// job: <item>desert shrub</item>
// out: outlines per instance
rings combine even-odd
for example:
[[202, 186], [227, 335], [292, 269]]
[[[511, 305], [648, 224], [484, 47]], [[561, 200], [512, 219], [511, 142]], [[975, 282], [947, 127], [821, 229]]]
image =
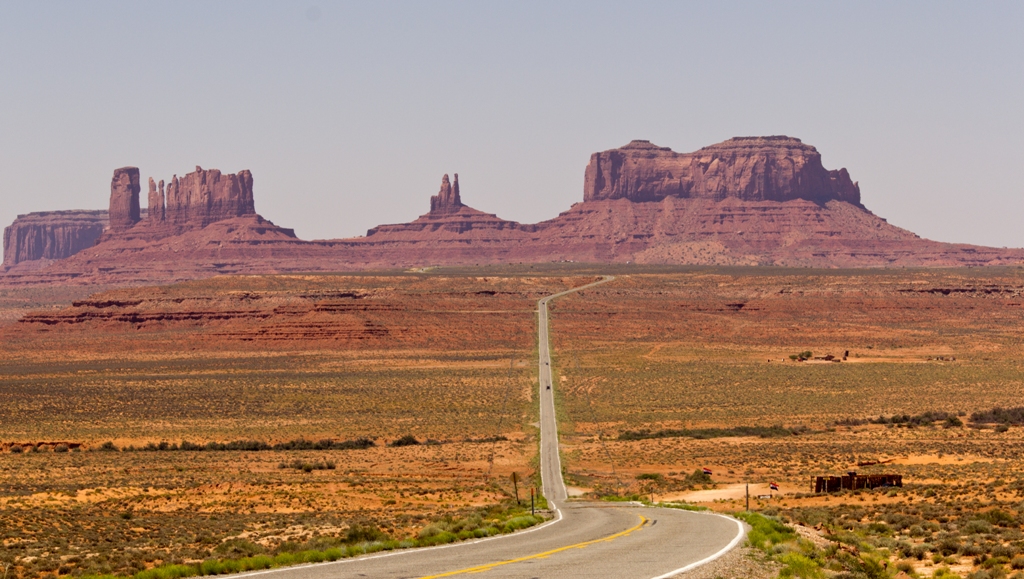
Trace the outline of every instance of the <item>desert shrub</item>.
[[789, 552], [781, 555], [778, 560], [783, 564], [783, 568], [779, 572], [779, 578], [785, 578], [816, 579], [823, 578], [824, 574], [817, 562], [803, 554], [795, 552]]
[[915, 573], [915, 569], [913, 565], [910, 561], [899, 561], [896, 565], [896, 570], [910, 575]]
[[366, 542], [383, 541], [389, 539], [388, 535], [383, 532], [375, 526], [355, 524], [350, 527], [346, 533], [345, 541], [349, 543]]
[[297, 460], [287, 463], [283, 462], [278, 465], [281, 469], [290, 468], [303, 471], [308, 473], [317, 470], [333, 470], [336, 468], [336, 464], [332, 461], [316, 462], [312, 462]]
[[970, 422], [978, 424], [991, 424], [1024, 425], [1024, 407], [1017, 407], [1009, 408], [995, 407], [987, 411], [980, 411], [972, 413], [970, 417]]
[[510, 532], [530, 527], [543, 521], [541, 517], [530, 515], [525, 515], [509, 519], [504, 525], [504, 532]]
[[747, 537], [751, 546], [766, 551], [772, 546], [796, 539], [796, 533], [779, 521], [757, 513], [740, 513], [736, 516], [752, 527]]
[[961, 547], [960, 542], [955, 539], [950, 537], [942, 540], [937, 543], [935, 547], [936, 552], [944, 556], [952, 555], [960, 551]]
[[992, 524], [988, 521], [983, 519], [977, 519], [969, 521], [964, 527], [963, 530], [965, 534], [987, 534], [992, 532], [993, 528]]
[[10, 452], [14, 454], [19, 454], [24, 452], [24, 448], [20, 445], [15, 444], [10, 447]]
[[202, 575], [216, 575], [224, 572], [224, 566], [219, 560], [213, 559], [207, 559], [200, 564], [199, 568]]
[[420, 545], [425, 546], [437, 545], [449, 543], [457, 541], [458, 537], [454, 534], [448, 531], [441, 531], [441, 532], [420, 539]]
[[922, 543], [914, 546], [911, 553], [913, 557], [919, 560], [923, 560], [926, 554], [933, 549], [932, 545], [926, 543]]
[[1007, 527], [1016, 526], [1017, 522], [1016, 518], [1009, 514], [999, 509], [994, 509], [980, 514], [981, 519], [988, 522], [993, 525]]
[[54, 447], [54, 452], [57, 453], [64, 453], [69, 452], [69, 448], [67, 444], [59, 444]]
[[642, 480], [661, 481], [665, 478], [661, 474], [657, 473], [641, 473], [636, 476], [636, 480]]
[[972, 557], [986, 554], [986, 550], [983, 545], [976, 543], [970, 543], [962, 546], [960, 550], [960, 554], [966, 556]]
[[100, 451], [109, 452], [115, 452], [119, 450], [112, 441], [105, 441], [99, 448]]
[[418, 534], [418, 539], [427, 539], [434, 536], [444, 532], [444, 529], [436, 525], [429, 525], [422, 529]]
[[701, 440], [718, 438], [755, 436], [761, 438], [777, 438], [786, 437], [809, 433], [809, 429], [804, 426], [799, 426], [787, 428], [779, 425], [769, 427], [759, 426], [742, 426], [727, 428], [681, 429], [664, 429], [656, 431], [644, 430], [629, 430], [621, 432], [618, 437], [619, 440], [637, 440], [686, 437]]
[[237, 538], [225, 541], [215, 548], [214, 552], [224, 557], [235, 558], [241, 558], [250, 557], [264, 552], [263, 547], [246, 539]]
[[421, 444], [413, 435], [409, 434], [402, 437], [388, 444], [393, 447], [401, 447], [408, 446], [417, 445]]

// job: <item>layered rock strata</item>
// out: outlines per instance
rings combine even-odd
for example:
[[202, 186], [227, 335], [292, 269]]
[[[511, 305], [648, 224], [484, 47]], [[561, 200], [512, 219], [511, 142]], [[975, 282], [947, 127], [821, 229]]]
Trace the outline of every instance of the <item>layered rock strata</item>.
[[424, 233], [443, 232], [461, 234], [473, 237], [478, 237], [488, 231], [521, 230], [532, 230], [532, 226], [524, 226], [519, 223], [502, 219], [493, 214], [483, 212], [463, 204], [461, 198], [458, 178], [458, 174], [454, 174], [454, 181], [450, 181], [447, 173], [442, 178], [441, 186], [438, 194], [430, 197], [430, 211], [410, 223], [380, 225], [368, 230], [367, 237], [380, 236], [397, 236], [398, 239], [415, 240]]
[[149, 190], [151, 217], [142, 220], [132, 212], [133, 173], [119, 170], [112, 185], [111, 208], [119, 207], [119, 229], [101, 237], [96, 246], [34, 272], [4, 275], [3, 283], [118, 283], [163, 282], [225, 274], [355, 270], [381, 268], [571, 261], [579, 262], [708, 265], [763, 265], [809, 267], [876, 267], [1024, 265], [1024, 250], [993, 248], [929, 241], [888, 223], [861, 205], [859, 187], [846, 170], [826, 170], [816, 149], [790, 137], [740, 137], [690, 153], [677, 153], [642, 140], [593, 155], [585, 173], [584, 200], [555, 218], [535, 224], [519, 224], [464, 205], [457, 178], [443, 177], [438, 193], [430, 197], [430, 211], [411, 222], [372, 227], [364, 237], [306, 242], [254, 213], [251, 175], [247, 170], [232, 176], [200, 169], [163, 187], [151, 180]]
[[450, 182], [447, 174], [443, 175], [441, 186], [438, 194], [430, 198], [430, 215], [440, 215], [454, 213], [458, 211], [463, 206], [459, 190], [458, 173], [454, 175], [454, 183]]
[[824, 168], [817, 150], [795, 138], [780, 136], [764, 137], [739, 137], [689, 153], [677, 153], [666, 147], [659, 147], [643, 140], [636, 140], [620, 148], [593, 154], [585, 172], [584, 201], [626, 199], [636, 202], [659, 201], [668, 197], [720, 200], [733, 197], [746, 201], [787, 201], [799, 199], [822, 203], [834, 200], [860, 205], [860, 189], [845, 169], [829, 171]]
[[[220, 221], [249, 216], [256, 216], [253, 194], [253, 179], [250, 171], [242, 170], [235, 174], [225, 174], [216, 169], [205, 170], [197, 166], [196, 171], [180, 177], [175, 175], [167, 183], [149, 178], [148, 189], [148, 206], [145, 220], [131, 216], [131, 208], [138, 204], [138, 168], [128, 167], [116, 170], [111, 189], [110, 205], [112, 216], [117, 206], [117, 220], [112, 219], [109, 231], [102, 240], [136, 238], [155, 241], [189, 231], [201, 229]], [[121, 207], [130, 207], [127, 212]]]
[[107, 226], [109, 212], [101, 210], [69, 210], [67, 211], [37, 212], [18, 216], [16, 220], [4, 230], [4, 248], [3, 267], [8, 268], [20, 263], [40, 260], [44, 261], [64, 259], [94, 245]]
[[[164, 202], [165, 210], [165, 220], [176, 225], [185, 225], [193, 227], [204, 227], [216, 221], [255, 214], [253, 191], [253, 179], [250, 171], [244, 169], [236, 174], [222, 174], [218, 169], [204, 170], [197, 165], [195, 172], [187, 174], [180, 178], [175, 175], [168, 183]], [[154, 199], [160, 204], [162, 188], [160, 192], [155, 192]]]
[[139, 169], [135, 167], [124, 167], [115, 170], [111, 183], [111, 190], [109, 202], [109, 227], [111, 232], [118, 233], [125, 232], [141, 220], [139, 196], [140, 190]]

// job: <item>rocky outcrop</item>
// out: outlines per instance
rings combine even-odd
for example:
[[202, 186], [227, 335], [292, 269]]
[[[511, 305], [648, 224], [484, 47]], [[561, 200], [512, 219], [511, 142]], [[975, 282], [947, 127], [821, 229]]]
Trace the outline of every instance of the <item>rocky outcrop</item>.
[[626, 199], [636, 202], [659, 201], [668, 197], [720, 200], [732, 197], [745, 201], [787, 201], [801, 199], [823, 204], [835, 200], [860, 206], [859, 184], [853, 182], [845, 169], [829, 171], [822, 166], [821, 157], [817, 150], [795, 138], [780, 136], [764, 137], [739, 137], [689, 153], [677, 153], [668, 148], [655, 146], [648, 141], [636, 140], [620, 148], [593, 154], [585, 172], [584, 201]]
[[108, 218], [108, 211], [68, 210], [70, 211], [37, 212], [18, 216], [14, 222], [4, 230], [4, 251], [3, 266], [10, 267], [25, 262], [40, 260], [57, 260], [67, 258], [93, 245], [107, 226]]
[[145, 220], [130, 217], [132, 199], [138, 204], [138, 193], [133, 198], [128, 194], [132, 189], [130, 183], [134, 182], [137, 190], [138, 168], [126, 168], [115, 171], [110, 200], [112, 216], [116, 205], [119, 217], [116, 221], [112, 218], [108, 233], [100, 240], [134, 238], [155, 241], [191, 230], [200, 229], [221, 221], [255, 215], [253, 195], [253, 179], [250, 171], [244, 170], [234, 174], [223, 174], [218, 169], [205, 170], [197, 166], [195, 172], [179, 177], [175, 175], [166, 185], [163, 180], [157, 182], [150, 176], [148, 191], [148, 206]]
[[437, 235], [441, 232], [458, 234], [464, 236], [474, 236], [478, 239], [489, 236], [488, 231], [496, 231], [528, 229], [532, 230], [532, 226], [524, 226], [519, 223], [502, 219], [493, 214], [483, 212], [463, 204], [460, 195], [458, 174], [454, 174], [454, 180], [450, 182], [448, 174], [444, 174], [438, 194], [430, 197], [430, 212], [409, 223], [380, 225], [368, 230], [367, 237], [383, 234], [397, 235], [406, 240], [417, 239], [424, 233]]
[[112, 232], [117, 233], [127, 231], [140, 221], [141, 216], [139, 198], [140, 188], [139, 169], [135, 167], [124, 167], [115, 170], [111, 183], [111, 190], [109, 204], [109, 227]]
[[[531, 225], [509, 221], [462, 204], [458, 178], [443, 177], [440, 190], [430, 198], [430, 211], [411, 222], [376, 226], [361, 238], [303, 241], [253, 212], [252, 175], [246, 170], [232, 176], [200, 169], [165, 186], [151, 180], [148, 196], [153, 214], [125, 231], [105, 233], [95, 246], [42, 268], [8, 270], [3, 284], [80, 283], [149, 283], [201, 278], [213, 275], [327, 271], [457, 265], [562, 262], [819, 267], [886, 267], [1024, 265], [1024, 251], [934, 242], [889, 224], [861, 205], [859, 188], [845, 169], [826, 171], [816, 149], [790, 137], [744, 137], [683, 154], [643, 141], [593, 155], [585, 173], [584, 200], [555, 218]], [[120, 207], [121, 227], [132, 221], [132, 173], [119, 170], [112, 188], [111, 208]]]
[[159, 181], [159, 189], [157, 189], [157, 185], [151, 176], [149, 180], [148, 205], [148, 213], [147, 220], [153, 223], [161, 223], [165, 221], [165, 203], [164, 180]]
[[[250, 171], [244, 169], [236, 174], [222, 174], [218, 169], [204, 170], [197, 165], [195, 172], [187, 174], [180, 178], [175, 175], [168, 183], [164, 202], [165, 212], [164, 219], [171, 224], [192, 227], [205, 227], [210, 224], [221, 220], [255, 214], [253, 194], [253, 179]], [[165, 197], [157, 192], [153, 198]]]
[[446, 173], [442, 179], [441, 187], [438, 194], [430, 198], [430, 215], [439, 215], [455, 213], [463, 206], [460, 195], [457, 172], [454, 176], [454, 183], [449, 183], [449, 177]]

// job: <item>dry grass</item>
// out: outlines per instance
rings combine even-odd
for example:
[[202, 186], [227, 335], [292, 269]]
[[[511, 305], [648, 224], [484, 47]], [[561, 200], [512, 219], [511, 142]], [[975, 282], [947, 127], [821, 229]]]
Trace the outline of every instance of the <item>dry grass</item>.
[[[508, 516], [512, 490], [509, 474], [531, 475], [537, 441], [533, 402], [535, 299], [579, 283], [581, 277], [397, 276], [279, 276], [215, 279], [158, 288], [120, 289], [81, 299], [72, 307], [45, 310], [1, 329], [4, 348], [0, 369], [0, 498], [0, 561], [14, 563], [9, 577], [111, 573], [126, 575], [155, 566], [225, 556], [216, 549], [230, 538], [245, 538], [269, 552], [337, 544], [355, 527], [373, 527], [397, 540], [415, 537], [427, 525], [442, 520]], [[252, 440], [270, 444], [299, 439], [349, 440], [369, 436], [377, 445], [365, 450], [103, 452], [98, 449], [108, 440], [117, 447]], [[392, 447], [387, 444], [407, 434], [426, 444]], [[14, 445], [40, 451], [11, 453]], [[73, 451], [53, 452], [63, 442]]]
[[[751, 483], [755, 494], [768, 494], [768, 482], [780, 483], [783, 493], [770, 500], [753, 498], [751, 507], [815, 527], [848, 551], [820, 552], [822, 566], [857, 577], [857, 569], [843, 553], [884, 559], [922, 576], [946, 573], [995, 577], [1013, 574], [1023, 547], [1024, 432], [1016, 426], [1002, 433], [989, 428], [927, 426], [908, 429], [870, 424], [848, 427], [835, 424], [885, 415], [942, 411], [963, 416], [995, 406], [1020, 406], [1024, 389], [1024, 273], [1019, 269], [863, 272], [802, 272], [751, 269], [629, 276], [557, 302], [552, 317], [561, 387], [562, 427], [570, 483], [592, 496], [608, 494], [654, 496], [656, 500], [691, 500], [721, 511], [743, 509], [743, 485]], [[849, 471], [903, 473], [905, 489], [868, 491], [826, 497], [811, 495], [811, 476]], [[777, 426], [809, 430], [803, 434], [781, 438], [734, 437], [700, 440], [689, 437], [617, 440], [624, 431]], [[789, 358], [806, 350], [847, 360], [795, 362]], [[704, 466], [715, 472], [710, 483], [691, 474]], [[984, 522], [997, 509], [1009, 517], [996, 526]], [[875, 461], [893, 461], [883, 465], [855, 466]]]

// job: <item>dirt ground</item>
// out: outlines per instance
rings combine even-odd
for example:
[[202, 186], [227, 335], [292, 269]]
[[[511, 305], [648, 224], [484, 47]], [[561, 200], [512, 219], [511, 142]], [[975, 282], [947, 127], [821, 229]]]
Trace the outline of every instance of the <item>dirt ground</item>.
[[[411, 536], [438, 517], [458, 517], [512, 497], [511, 472], [531, 477], [535, 463], [535, 300], [594, 279], [599, 270], [571, 266], [539, 272], [492, 268], [382, 276], [263, 276], [220, 278], [156, 288], [127, 288], [71, 297], [4, 294], [9, 321], [0, 328], [0, 560], [14, 562], [13, 578], [112, 571], [123, 575], [161, 562], [203, 559], [232, 537], [273, 545], [339, 535], [365, 524], [398, 538]], [[971, 422], [973, 413], [1020, 405], [1024, 388], [1024, 270], [1012, 269], [828, 271], [743, 268], [633, 269], [615, 266], [616, 281], [557, 300], [550, 310], [566, 479], [579, 496], [636, 495], [661, 501], [686, 501], [722, 511], [741, 509], [750, 483], [752, 508], [800, 524], [831, 544], [856, 545], [925, 577], [939, 573], [1009, 575], [1024, 567], [1022, 426]], [[903, 474], [903, 488], [814, 496], [811, 477], [849, 471]], [[291, 441], [355, 441], [371, 439], [371, 448], [284, 449]], [[257, 442], [279, 450], [180, 450], [183, 441], [196, 445]], [[388, 446], [409, 434], [419, 445]], [[771, 481], [782, 488], [764, 499]], [[121, 452], [98, 451], [108, 441]], [[891, 422], [895, 414], [918, 422]]]

